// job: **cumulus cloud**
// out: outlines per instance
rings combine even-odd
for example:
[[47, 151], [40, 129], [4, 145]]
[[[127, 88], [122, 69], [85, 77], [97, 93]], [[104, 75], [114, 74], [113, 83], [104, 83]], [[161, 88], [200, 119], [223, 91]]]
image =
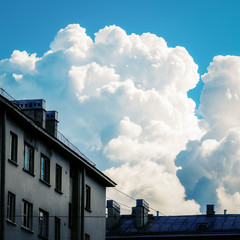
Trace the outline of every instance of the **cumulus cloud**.
[[239, 212], [239, 187], [240, 147], [240, 125], [239, 121], [240, 117], [239, 103], [240, 69], [240, 57], [234, 56], [216, 56], [210, 65], [207, 73], [201, 76], [205, 84], [202, 93], [201, 98], [200, 111], [204, 118], [202, 120], [206, 133], [201, 140], [191, 141], [188, 142], [186, 150], [180, 152], [176, 159], [176, 165], [181, 167], [177, 174], [186, 191], [187, 197], [195, 199], [203, 207], [207, 203], [216, 203], [219, 210], [227, 209], [235, 213]]
[[219, 198], [220, 211], [224, 212], [224, 210], [227, 210], [227, 213], [238, 214], [240, 213], [240, 192], [238, 191], [237, 191], [232, 194], [227, 193], [225, 189], [223, 187], [219, 187], [217, 190], [218, 200]]
[[[191, 200], [184, 201], [185, 195], [184, 187], [180, 183], [176, 175], [170, 173], [166, 170], [164, 166], [151, 161], [146, 161], [133, 166], [125, 164], [118, 168], [111, 168], [105, 171], [108, 175], [112, 176], [115, 181], [119, 183], [118, 189], [123, 189], [128, 192], [128, 194], [134, 198], [138, 198], [140, 197], [146, 200], [150, 204], [151, 210], [155, 215], [156, 213], [152, 209], [156, 210], [160, 212], [165, 215], [182, 214], [186, 214], [199, 213], [199, 205], [195, 201]], [[125, 205], [129, 206], [129, 198], [121, 194], [113, 189], [108, 189], [108, 196]], [[132, 207], [136, 206], [136, 201], [130, 201]], [[128, 209], [124, 209], [125, 212]]]
[[[49, 50], [41, 57], [24, 52], [14, 51], [11, 57], [0, 62], [0, 86], [4, 88], [17, 98], [44, 98], [49, 106], [59, 111], [60, 127], [67, 136], [82, 149], [84, 153], [97, 163], [98, 168], [105, 169], [109, 176], [115, 178], [122, 190], [139, 198], [145, 198], [156, 207], [164, 209], [166, 214], [199, 212], [199, 207], [192, 199], [185, 200], [185, 192], [176, 175], [175, 157], [186, 145], [189, 140], [196, 141], [200, 139], [204, 132], [199, 126], [199, 120], [195, 115], [195, 103], [186, 95], [190, 89], [195, 87], [199, 79], [198, 68], [185, 48], [178, 46], [174, 48], [168, 47], [164, 39], [149, 33], [127, 35], [124, 30], [116, 26], [108, 26], [98, 31], [93, 40], [86, 34], [86, 30], [77, 24], [72, 24], [59, 31], [51, 44]], [[212, 150], [205, 147], [205, 152]]]
[[208, 124], [212, 128], [209, 131], [208, 136], [212, 135], [218, 139], [220, 139], [226, 135], [227, 131], [231, 128], [239, 126], [240, 113], [239, 109], [240, 99], [240, 57], [236, 56], [218, 56], [213, 59], [213, 61], [208, 68], [208, 72], [202, 76], [202, 78], [205, 84], [201, 97], [201, 102], [200, 109], [201, 113], [205, 118]]

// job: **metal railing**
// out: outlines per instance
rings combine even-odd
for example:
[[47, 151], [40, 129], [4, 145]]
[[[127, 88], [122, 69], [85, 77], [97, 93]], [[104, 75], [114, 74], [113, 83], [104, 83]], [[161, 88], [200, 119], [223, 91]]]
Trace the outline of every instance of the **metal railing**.
[[[79, 149], [66, 138], [63, 134], [58, 131], [57, 130], [57, 134], [56, 138], [65, 145], [80, 156], [82, 158], [91, 164], [91, 165], [96, 166], [93, 162], [84, 155]], [[0, 95], [12, 102], [17, 101], [16, 99], [15, 99], [3, 89], [1, 87], [0, 89]], [[18, 107], [22, 110], [22, 109], [19, 105]], [[44, 121], [43, 119], [40, 120]]]

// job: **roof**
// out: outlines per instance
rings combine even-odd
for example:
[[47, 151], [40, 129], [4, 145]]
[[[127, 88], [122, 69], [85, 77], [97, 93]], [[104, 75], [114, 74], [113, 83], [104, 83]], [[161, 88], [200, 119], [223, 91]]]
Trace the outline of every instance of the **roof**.
[[147, 225], [142, 228], [136, 228], [135, 223], [136, 217], [131, 215], [123, 215], [120, 217], [120, 221], [118, 225], [112, 229], [107, 231], [107, 236], [113, 237], [122, 236], [158, 236], [175, 235], [179, 236], [193, 234], [191, 235], [204, 234], [240, 234], [240, 214], [218, 214], [211, 216], [206, 215], [194, 215], [172, 216], [158, 216], [149, 215]]
[[20, 107], [15, 104], [16, 100], [12, 97], [4, 90], [0, 87], [0, 104], [2, 107], [2, 109], [6, 109], [10, 113], [15, 116], [17, 116], [18, 122], [25, 124], [32, 127], [34, 131], [41, 135], [41, 137], [47, 138], [51, 142], [53, 146], [57, 147], [66, 154], [70, 154], [72, 158], [76, 160], [80, 164], [86, 167], [87, 172], [92, 176], [100, 181], [104, 186], [109, 187], [113, 187], [117, 184], [99, 170], [96, 167], [81, 151], [65, 138], [62, 134], [58, 132], [57, 138], [49, 134], [45, 129], [41, 127], [37, 124], [29, 117], [25, 114]]

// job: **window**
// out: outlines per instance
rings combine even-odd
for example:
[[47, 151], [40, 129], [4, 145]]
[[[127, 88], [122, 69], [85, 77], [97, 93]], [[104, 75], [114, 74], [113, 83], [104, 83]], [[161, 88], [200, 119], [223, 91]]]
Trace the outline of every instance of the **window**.
[[11, 222], [15, 222], [15, 195], [9, 192], [8, 191], [8, 196], [7, 211], [7, 219], [11, 221]]
[[29, 173], [34, 174], [34, 148], [29, 145], [25, 143], [24, 152], [24, 170], [28, 171]]
[[45, 182], [49, 183], [50, 181], [50, 159], [43, 155], [41, 155], [40, 166], [40, 179]]
[[75, 169], [73, 165], [71, 163], [70, 168], [70, 178], [74, 178], [75, 176]]
[[85, 240], [90, 240], [90, 235], [86, 234], [85, 235]]
[[55, 185], [56, 190], [61, 192], [62, 188], [62, 167], [57, 164], [56, 165], [56, 187]]
[[72, 212], [72, 205], [73, 204], [69, 203], [69, 211], [68, 216], [69, 214], [68, 219], [68, 225], [70, 229], [72, 226], [72, 217], [73, 219]]
[[33, 214], [32, 216], [33, 210], [33, 205], [30, 203], [24, 200], [23, 201], [23, 209], [22, 222], [22, 226], [30, 230], [32, 230], [32, 222]]
[[87, 210], [91, 210], [91, 189], [87, 184], [86, 187], [86, 206], [85, 206]]
[[17, 145], [18, 139], [17, 135], [12, 132], [10, 132], [10, 160], [15, 161], [13, 162], [17, 163]]
[[59, 218], [55, 217], [55, 240], [60, 240], [61, 226], [61, 220]]
[[42, 237], [46, 239], [48, 238], [48, 228], [49, 218], [49, 214], [45, 211], [41, 209], [39, 209], [39, 232], [38, 232], [40, 237]]

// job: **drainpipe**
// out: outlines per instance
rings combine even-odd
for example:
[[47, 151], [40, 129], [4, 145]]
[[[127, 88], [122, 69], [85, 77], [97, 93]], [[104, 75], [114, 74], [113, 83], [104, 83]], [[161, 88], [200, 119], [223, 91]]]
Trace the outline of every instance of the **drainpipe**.
[[84, 167], [82, 170], [82, 186], [81, 203], [81, 239], [84, 240], [85, 236], [85, 218], [84, 220], [85, 214], [85, 180], [86, 170]]
[[2, 140], [1, 144], [2, 149], [1, 160], [1, 197], [0, 216], [1, 214], [0, 221], [0, 240], [4, 240], [4, 216], [5, 196], [5, 161], [6, 155], [5, 150], [6, 142], [5, 144], [6, 138], [6, 111], [4, 111], [2, 115]]

